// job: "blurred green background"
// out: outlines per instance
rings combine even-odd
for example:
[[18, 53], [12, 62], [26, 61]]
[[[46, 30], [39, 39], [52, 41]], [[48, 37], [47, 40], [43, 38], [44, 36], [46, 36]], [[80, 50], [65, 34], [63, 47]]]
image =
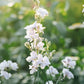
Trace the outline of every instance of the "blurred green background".
[[[62, 64], [60, 61], [66, 56], [73, 56], [76, 61], [77, 59], [77, 64], [75, 70], [72, 71], [75, 76], [75, 78], [71, 80], [66, 79], [59, 84], [84, 84], [84, 24], [82, 24], [84, 20], [84, 17], [82, 13], [82, 9], [83, 9], [82, 5], [84, 4], [84, 0], [40, 0], [41, 2], [40, 6], [46, 8], [49, 12], [49, 16], [42, 20], [42, 24], [46, 27], [44, 37], [48, 39], [48, 40], [52, 42], [50, 49], [51, 50], [55, 49], [56, 51], [56, 52], [51, 61], [53, 62], [53, 66], [54, 66], [60, 71], [62, 68]], [[11, 79], [7, 80], [3, 79], [3, 84], [34, 84], [34, 78], [36, 78], [35, 82], [38, 83], [36, 82], [40, 81], [40, 84], [45, 84], [47, 78], [50, 79], [49, 77], [47, 77], [45, 73], [43, 75], [40, 71], [40, 77], [35, 76], [35, 74], [30, 76], [28, 67], [29, 63], [24, 59], [29, 55], [30, 51], [24, 46], [24, 44], [26, 41], [25, 37], [24, 39], [25, 33], [24, 27], [34, 22], [35, 21], [34, 16], [34, 11], [32, 10], [35, 4], [34, 4], [33, 0], [0, 0], [0, 62], [1, 62], [4, 60], [11, 60], [17, 62], [19, 66], [19, 68], [17, 72], [11, 72], [13, 75]], [[51, 79], [55, 82], [57, 80], [53, 79]], [[70, 25], [73, 28], [71, 29], [70, 30]]]

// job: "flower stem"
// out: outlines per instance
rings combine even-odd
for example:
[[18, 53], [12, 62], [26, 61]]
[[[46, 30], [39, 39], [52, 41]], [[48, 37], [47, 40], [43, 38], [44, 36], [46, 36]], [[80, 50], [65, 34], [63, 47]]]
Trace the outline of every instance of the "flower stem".
[[[38, 72], [38, 77], [39, 79], [39, 70]], [[38, 84], [39, 84], [39, 80], [38, 80]]]
[[56, 83], [56, 84], [60, 84], [58, 83], [60, 82], [62, 77], [62, 73], [60, 73], [60, 75]]

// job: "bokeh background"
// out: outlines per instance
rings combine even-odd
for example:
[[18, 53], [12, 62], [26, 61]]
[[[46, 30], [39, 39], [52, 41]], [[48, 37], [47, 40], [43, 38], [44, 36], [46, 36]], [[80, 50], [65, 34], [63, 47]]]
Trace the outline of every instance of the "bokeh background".
[[[60, 61], [66, 56], [73, 56], [73, 57], [77, 62], [76, 68], [72, 71], [75, 77], [71, 80], [66, 79], [59, 84], [84, 84], [84, 27], [83, 20], [84, 22], [84, 17], [82, 13], [82, 9], [83, 9], [82, 5], [84, 4], [84, 0], [40, 0], [41, 4], [39, 5], [45, 8], [49, 11], [49, 16], [42, 20], [42, 24], [46, 27], [44, 37], [48, 39], [52, 43], [50, 47], [50, 51], [54, 49], [56, 50], [56, 52], [51, 61], [53, 62], [53, 66], [54, 66], [60, 71], [62, 68], [62, 64]], [[0, 0], [0, 62], [2, 62], [4, 60], [11, 60], [18, 63], [19, 67], [18, 71], [16, 72], [11, 72], [13, 75], [11, 79], [7, 80], [3, 79], [3, 84], [34, 84], [34, 78], [36, 78], [36, 84], [37, 84], [38, 80], [40, 81], [40, 84], [45, 84], [44, 82], [46, 81], [47, 77], [45, 73], [43, 74], [40, 73], [40, 77], [38, 77], [34, 75], [31, 75], [30, 76], [28, 67], [29, 63], [24, 59], [29, 55], [30, 51], [24, 46], [24, 44], [26, 41], [25, 37], [24, 39], [25, 33], [24, 27], [34, 22], [35, 21], [34, 16], [34, 11], [32, 10], [35, 4], [34, 4], [33, 0]], [[53, 79], [51, 79], [55, 81], [57, 80]]]

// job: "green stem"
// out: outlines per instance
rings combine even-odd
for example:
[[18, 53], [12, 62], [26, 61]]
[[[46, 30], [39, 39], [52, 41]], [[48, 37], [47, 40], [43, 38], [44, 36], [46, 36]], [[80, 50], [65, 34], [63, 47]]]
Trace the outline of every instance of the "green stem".
[[60, 84], [58, 83], [60, 82], [62, 77], [62, 73], [60, 73], [60, 75], [56, 83], [56, 84]]
[[2, 84], [2, 78], [0, 76], [0, 84]]
[[36, 72], [35, 74], [34, 80], [33, 84], [37, 83], [35, 82], [36, 80]]
[[[39, 70], [38, 72], [38, 77], [39, 79]], [[38, 80], [38, 84], [39, 84], [39, 80]]]

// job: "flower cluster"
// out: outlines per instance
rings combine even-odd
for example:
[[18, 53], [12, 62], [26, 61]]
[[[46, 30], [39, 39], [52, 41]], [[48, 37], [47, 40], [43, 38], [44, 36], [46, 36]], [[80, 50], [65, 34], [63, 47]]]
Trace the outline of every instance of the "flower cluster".
[[[69, 68], [74, 69], [76, 65], [76, 62], [71, 57], [66, 57], [65, 59], [62, 60], [62, 63], [63, 63], [64, 67], [67, 67], [63, 69], [62, 73], [63, 73], [64, 79], [66, 76], [68, 79], [74, 78], [73, 74], [69, 71]], [[68, 69], [67, 68], [68, 68]]]
[[29, 62], [32, 62], [32, 65], [29, 65], [29, 69], [31, 69], [30, 74], [32, 74], [38, 70], [38, 67], [41, 67], [39, 68], [44, 69], [47, 65], [48, 67], [50, 63], [48, 57], [46, 56], [42, 57], [44, 56], [41, 54], [37, 54], [37, 52], [33, 51], [29, 54], [32, 56], [28, 56], [26, 60]]
[[2, 76], [6, 79], [9, 79], [11, 77], [11, 73], [9, 73], [5, 70], [10, 69], [11, 69], [15, 71], [19, 68], [18, 67], [17, 63], [14, 62], [13, 64], [13, 62], [9, 60], [9, 61], [4, 60], [4, 61], [0, 63], [0, 76]]
[[[29, 55], [26, 59], [27, 62], [30, 62], [29, 68], [30, 70], [30, 74], [33, 74], [39, 70], [39, 68], [41, 69], [45, 69], [46, 66], [50, 67], [46, 70], [46, 74], [51, 76], [54, 77], [58, 74], [59, 74], [58, 70], [52, 66], [49, 60], [49, 57], [50, 59], [53, 55], [55, 51], [53, 50], [51, 53], [49, 50], [50, 42], [48, 42], [48, 40], [44, 38], [42, 38], [42, 34], [44, 33], [45, 26], [44, 28], [41, 23], [41, 19], [45, 19], [43, 18], [48, 15], [48, 11], [46, 9], [39, 7], [39, 2], [40, 4], [39, 0], [35, 0], [37, 4], [37, 6], [35, 8], [35, 17], [36, 21], [32, 24], [25, 27], [24, 29], [26, 30], [26, 34], [25, 37], [27, 40], [27, 42], [25, 42], [25, 46], [30, 49], [31, 53], [30, 51], [30, 57]], [[62, 73], [65, 79], [66, 76], [68, 79], [74, 78], [73, 74], [69, 71], [70, 68], [73, 69], [75, 68], [76, 62], [71, 59], [73, 58], [69, 57], [66, 57], [66, 58], [62, 60], [62, 62], [65, 68], [63, 69]], [[47, 80], [46, 84], [53, 84], [53, 81], [50, 80], [50, 81]]]
[[[35, 21], [34, 23], [25, 27], [24, 29], [26, 29], [26, 34], [25, 38], [27, 39], [27, 43], [26, 41], [25, 46], [31, 50], [30, 56], [29, 56], [25, 59], [29, 62], [31, 62], [31, 65], [29, 65], [29, 69], [31, 69], [30, 72], [30, 74], [32, 74], [37, 71], [38, 71], [39, 66], [42, 70], [43, 69], [47, 66], [51, 65], [50, 64], [49, 58], [47, 57], [46, 52], [44, 55], [44, 53], [46, 50], [44, 46], [44, 41], [43, 43], [44, 39], [45, 38], [43, 38], [39, 35], [44, 33], [45, 26], [44, 28], [41, 23], [38, 22], [40, 21]], [[39, 18], [44, 19], [44, 17], [48, 15], [48, 11], [46, 9], [39, 7], [40, 8], [36, 8], [35, 14], [36, 12], [35, 17], [41, 17]]]

